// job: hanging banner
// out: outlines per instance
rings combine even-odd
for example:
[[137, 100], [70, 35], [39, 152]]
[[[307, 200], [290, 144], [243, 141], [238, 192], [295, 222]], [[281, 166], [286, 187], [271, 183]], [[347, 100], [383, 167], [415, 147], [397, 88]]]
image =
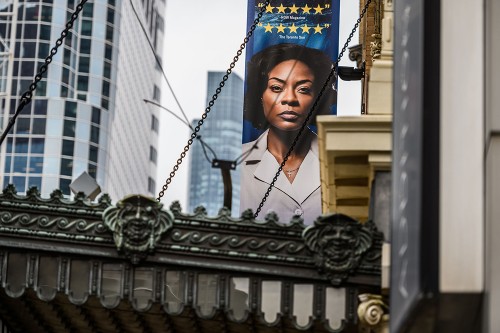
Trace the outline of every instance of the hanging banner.
[[[243, 123], [243, 160], [241, 174], [240, 211], [251, 209], [256, 212], [278, 169], [324, 85], [338, 54], [339, 14], [339, 0], [320, 0], [272, 1], [266, 7], [262, 0], [248, 0], [248, 30], [263, 8], [263, 14], [247, 46], [246, 56], [245, 95]], [[314, 109], [314, 114], [283, 168], [259, 213], [259, 220], [270, 211], [276, 212], [281, 222], [288, 223], [295, 215], [303, 218], [305, 224], [311, 224], [321, 213], [321, 196], [315, 116], [319, 114], [336, 114], [336, 80], [332, 80]]]

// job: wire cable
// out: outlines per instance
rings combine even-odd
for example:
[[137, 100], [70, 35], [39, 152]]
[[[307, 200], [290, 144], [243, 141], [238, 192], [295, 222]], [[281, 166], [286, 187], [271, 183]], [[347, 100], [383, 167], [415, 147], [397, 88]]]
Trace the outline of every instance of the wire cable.
[[142, 23], [142, 22], [133, 4], [133, 0], [129, 0], [130, 4], [139, 24], [153, 53], [157, 64], [161, 70], [161, 71], [169, 89], [179, 109], [184, 117], [185, 121], [189, 123], [189, 120], [184, 111], [178, 100], [177, 96], [176, 96], [164, 70], [160, 60], [157, 55], [155, 49], [150, 40], [147, 31]]
[[[218, 159], [216, 154], [214, 150], [204, 141], [202, 140], [201, 135], [197, 135], [196, 139], [198, 139], [202, 147], [205, 157], [210, 164], [212, 164], [212, 160], [214, 159]], [[193, 129], [192, 125], [188, 122], [187, 122], [172, 111], [168, 109], [160, 104], [150, 100], [144, 99], [142, 100], [146, 103], [152, 104], [166, 111], [172, 115], [177, 119], [187, 126], [192, 130], [194, 130]], [[208, 156], [206, 149], [210, 150], [210, 151], [213, 155], [213, 159], [211, 160]]]

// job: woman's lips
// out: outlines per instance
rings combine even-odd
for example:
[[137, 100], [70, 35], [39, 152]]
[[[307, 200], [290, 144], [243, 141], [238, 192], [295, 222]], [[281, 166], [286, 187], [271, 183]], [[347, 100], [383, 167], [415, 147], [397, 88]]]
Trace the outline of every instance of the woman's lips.
[[285, 111], [277, 115], [279, 116], [279, 117], [287, 121], [293, 121], [297, 120], [300, 116], [299, 114], [293, 111]]

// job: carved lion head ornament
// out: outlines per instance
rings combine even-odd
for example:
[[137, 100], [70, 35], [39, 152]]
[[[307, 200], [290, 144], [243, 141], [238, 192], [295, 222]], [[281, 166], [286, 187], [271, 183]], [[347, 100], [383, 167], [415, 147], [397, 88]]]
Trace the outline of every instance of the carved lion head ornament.
[[351, 218], [345, 215], [339, 214], [332, 214], [319, 217], [312, 226], [310, 226], [304, 230], [303, 235], [306, 245], [313, 253], [316, 266], [330, 278], [333, 284], [338, 284], [344, 280], [350, 274], [354, 273], [361, 261], [363, 254], [372, 246], [373, 232], [373, 228], [366, 226]]
[[122, 251], [136, 263], [147, 255], [147, 252], [153, 251], [162, 234], [171, 228], [173, 224], [174, 218], [173, 213], [161, 209], [163, 205], [151, 198], [140, 195], [132, 195], [126, 197], [117, 203], [115, 207], [110, 207], [104, 211], [103, 216], [104, 224], [113, 232], [114, 240], [118, 250]]

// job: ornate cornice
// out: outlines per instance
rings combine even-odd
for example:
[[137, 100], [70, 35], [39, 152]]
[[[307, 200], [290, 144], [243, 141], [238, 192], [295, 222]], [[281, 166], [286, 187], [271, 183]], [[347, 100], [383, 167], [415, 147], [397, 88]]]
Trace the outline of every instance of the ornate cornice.
[[[239, 217], [232, 217], [227, 209], [221, 209], [216, 217], [207, 216], [206, 208], [198, 207], [191, 213], [183, 213], [179, 202], [173, 202], [167, 211], [152, 198], [135, 195], [126, 198], [112, 206], [108, 196], [96, 203], [86, 201], [82, 195], [78, 195], [72, 200], [65, 199], [59, 191], [55, 191], [49, 199], [41, 199], [37, 190], [31, 190], [24, 196], [16, 194], [14, 187], [8, 187], [0, 196], [0, 245], [33, 248], [35, 242], [42, 249], [53, 249], [91, 255], [95, 254], [110, 255], [114, 253], [116, 258], [129, 258], [133, 264], [146, 261], [154, 263], [167, 262], [205, 267], [213, 265], [225, 265], [229, 269], [242, 270], [248, 273], [262, 271], [263, 267], [271, 272], [281, 272], [290, 276], [307, 277], [328, 281], [336, 285], [362, 278], [376, 286], [380, 279], [380, 258], [382, 238], [371, 221], [363, 224], [342, 215], [330, 215], [319, 217], [314, 226], [306, 227], [300, 218], [296, 218], [289, 223], [282, 223], [274, 213], [268, 213], [263, 221], [255, 221], [251, 210], [246, 211]], [[91, 246], [93, 252], [81, 248], [79, 244]], [[347, 235], [346, 229], [353, 231]], [[344, 243], [351, 247], [343, 247]]]
[[83, 193], [79, 193], [71, 200], [66, 199], [61, 191], [57, 189], [50, 194], [50, 198], [42, 198], [37, 188], [33, 187], [28, 190], [25, 195], [18, 195], [14, 186], [10, 183], [0, 195], [0, 209], [12, 208], [13, 209], [36, 209], [36, 210], [67, 215], [95, 215], [100, 217], [103, 210], [111, 205], [111, 200], [108, 194], [103, 194], [99, 199], [97, 203], [92, 202], [86, 198]]

